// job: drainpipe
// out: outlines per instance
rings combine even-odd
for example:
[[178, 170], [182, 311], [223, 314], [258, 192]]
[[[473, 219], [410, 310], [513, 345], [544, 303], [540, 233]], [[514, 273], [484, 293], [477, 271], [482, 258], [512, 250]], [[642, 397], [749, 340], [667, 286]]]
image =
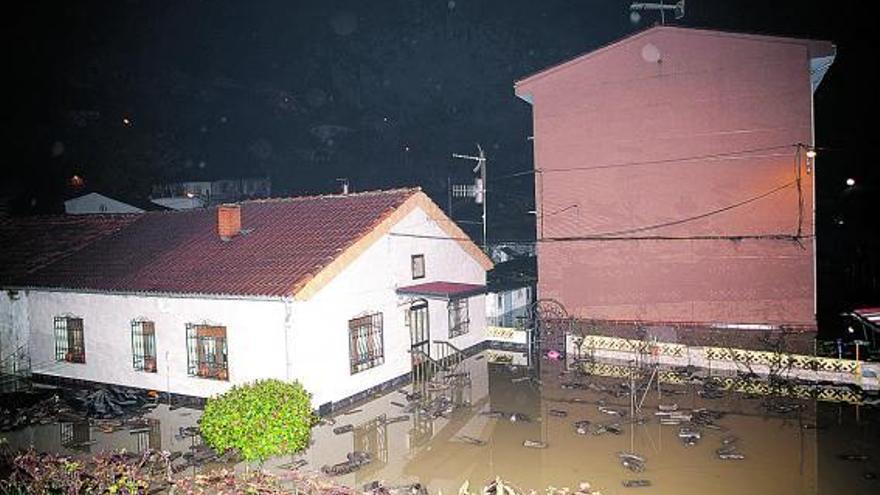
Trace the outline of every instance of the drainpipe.
[[283, 330], [284, 334], [285, 356], [285, 381], [290, 382], [290, 365], [291, 361], [290, 356], [290, 344], [289, 346], [290, 339], [289, 335], [292, 329], [293, 311], [293, 303], [292, 299], [288, 297], [284, 297], [283, 300], [285, 316], [284, 319], [284, 328]]

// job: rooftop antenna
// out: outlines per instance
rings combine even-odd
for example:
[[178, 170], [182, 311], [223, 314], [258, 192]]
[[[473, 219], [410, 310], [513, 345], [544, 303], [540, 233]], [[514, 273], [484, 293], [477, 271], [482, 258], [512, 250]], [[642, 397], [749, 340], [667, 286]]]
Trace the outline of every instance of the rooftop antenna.
[[661, 16], [661, 25], [665, 25], [666, 11], [672, 12], [676, 20], [683, 18], [685, 14], [685, 0], [680, 0], [674, 4], [665, 4], [662, 0], [658, 3], [633, 2], [630, 6], [630, 19], [634, 25], [641, 20], [641, 11], [655, 10], [660, 12]]
[[480, 144], [476, 144], [478, 155], [476, 156], [464, 155], [455, 153], [451, 154], [453, 158], [470, 160], [478, 162], [472, 172], [479, 173], [473, 186], [466, 185], [462, 186], [458, 185], [453, 185], [453, 195], [457, 197], [473, 197], [476, 203], [482, 205], [482, 243], [484, 251], [487, 249], [487, 205], [486, 182], [487, 173], [486, 168], [486, 156]]
[[336, 181], [340, 183], [342, 187], [342, 194], [345, 195], [349, 194], [349, 182], [348, 178], [337, 178]]

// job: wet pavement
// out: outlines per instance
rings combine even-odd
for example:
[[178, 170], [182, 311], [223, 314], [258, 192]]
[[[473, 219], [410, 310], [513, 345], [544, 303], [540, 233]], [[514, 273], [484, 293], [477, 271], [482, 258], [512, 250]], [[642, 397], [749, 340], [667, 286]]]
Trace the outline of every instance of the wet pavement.
[[[880, 416], [878, 408], [731, 392], [696, 379], [677, 384], [662, 383], [659, 391], [654, 383], [645, 394], [646, 375], [636, 382], [635, 404], [642, 403], [640, 413], [633, 418], [629, 379], [580, 373], [559, 362], [542, 360], [536, 368], [491, 362], [499, 354], [491, 350], [463, 362], [455, 376], [427, 389], [407, 386], [341, 412], [313, 430], [313, 444], [303, 455], [272, 459], [265, 466], [278, 472], [293, 467], [324, 473], [337, 482], [359, 488], [380, 482], [387, 486], [423, 483], [430, 493], [456, 493], [464, 480], [477, 487], [498, 475], [518, 488], [543, 492], [548, 487], [599, 490], [603, 493], [726, 494], [758, 493], [791, 494], [880, 494]], [[37, 425], [1, 434], [15, 447], [35, 446], [38, 450], [75, 454], [118, 448], [136, 451], [150, 448], [187, 453], [199, 440], [184, 433], [197, 421], [201, 411], [161, 404], [134, 423], [114, 420]]]

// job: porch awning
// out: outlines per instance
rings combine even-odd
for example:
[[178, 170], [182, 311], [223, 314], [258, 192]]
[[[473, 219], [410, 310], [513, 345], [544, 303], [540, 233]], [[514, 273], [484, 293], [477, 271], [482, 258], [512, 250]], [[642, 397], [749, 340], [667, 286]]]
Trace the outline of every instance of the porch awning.
[[437, 299], [448, 300], [462, 298], [485, 293], [486, 289], [486, 285], [441, 281], [437, 281], [396, 288], [399, 295], [406, 295]]

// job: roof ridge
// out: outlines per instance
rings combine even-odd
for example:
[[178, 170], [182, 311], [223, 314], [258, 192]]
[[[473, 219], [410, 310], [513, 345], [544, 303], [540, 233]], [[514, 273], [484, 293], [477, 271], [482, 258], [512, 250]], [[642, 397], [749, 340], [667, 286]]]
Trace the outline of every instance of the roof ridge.
[[323, 194], [269, 198], [251, 199], [238, 202], [238, 204], [265, 203], [304, 201], [318, 199], [350, 198], [351, 197], [367, 197], [405, 193], [414, 194], [423, 191], [419, 185], [412, 187], [405, 187], [390, 189], [379, 189], [359, 192]]

